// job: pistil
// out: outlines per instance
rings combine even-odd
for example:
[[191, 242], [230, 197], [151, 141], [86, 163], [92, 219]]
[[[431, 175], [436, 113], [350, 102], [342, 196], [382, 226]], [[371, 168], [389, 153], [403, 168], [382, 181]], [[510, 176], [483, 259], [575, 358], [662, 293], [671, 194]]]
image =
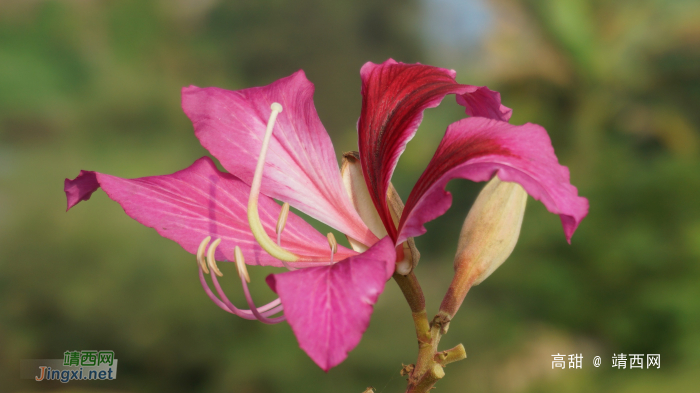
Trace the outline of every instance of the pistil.
[[[251, 187], [247, 212], [249, 224], [252, 232], [259, 245], [273, 257], [283, 262], [323, 262], [327, 260], [323, 257], [297, 255], [281, 247], [281, 231], [284, 226], [278, 218], [278, 224], [276, 229], [277, 235], [277, 244], [272, 240], [265, 230], [259, 217], [258, 202], [266, 156], [272, 134], [277, 116], [283, 109], [280, 103], [274, 102], [271, 106], [271, 113], [268, 121]], [[281, 212], [280, 217], [285, 216], [285, 223], [288, 212]], [[290, 267], [285, 263], [288, 268]]]
[[278, 259], [289, 262], [294, 262], [299, 260], [298, 256], [286, 250], [274, 243], [267, 234], [259, 217], [258, 204], [258, 199], [260, 191], [266, 155], [274, 127], [277, 116], [283, 110], [281, 104], [276, 102], [271, 105], [271, 113], [267, 125], [266, 132], [263, 139], [261, 150], [252, 182], [247, 211], [250, 228], [256, 240], [260, 245], [264, 249], [272, 256]]

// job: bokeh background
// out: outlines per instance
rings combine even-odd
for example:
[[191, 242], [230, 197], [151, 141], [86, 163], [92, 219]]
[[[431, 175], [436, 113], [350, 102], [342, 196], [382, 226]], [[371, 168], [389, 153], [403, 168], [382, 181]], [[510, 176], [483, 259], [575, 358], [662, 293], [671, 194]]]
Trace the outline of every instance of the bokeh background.
[[[570, 167], [572, 181], [590, 201], [591, 210], [568, 246], [558, 218], [530, 199], [518, 246], [509, 260], [469, 296], [442, 343], [444, 349], [463, 342], [470, 357], [448, 367], [440, 392], [691, 392], [700, 386], [700, 67], [700, 2], [677, 0], [343, 0], [251, 0], [69, 1], [1, 0], [0, 5], [0, 392], [361, 392], [369, 385], [381, 392], [404, 392], [401, 364], [414, 362], [417, 351], [410, 313], [394, 282], [388, 283], [362, 341], [343, 364], [324, 374], [299, 348], [287, 324], [269, 326], [229, 316], [210, 302], [199, 285], [194, 257], [128, 217], [101, 191], [66, 214], [62, 180], [86, 168], [127, 178], [173, 173], [205, 154], [180, 107], [180, 88], [191, 84], [236, 89], [267, 84], [302, 68], [316, 85], [315, 103], [338, 153], [356, 149], [356, 122], [360, 107], [360, 67], [367, 61], [381, 62], [388, 58], [457, 69], [458, 81], [500, 90], [504, 104], [514, 109], [512, 123], [538, 122], [548, 130], [561, 163]], [[428, 233], [416, 240], [423, 256], [416, 272], [424, 286], [431, 315], [435, 312], [450, 280], [458, 230], [481, 185], [457, 180], [449, 185], [456, 201], [449, 213], [428, 225]], [[19, 379], [19, 359], [61, 358], [64, 350], [113, 349], [119, 361], [118, 378], [110, 382], [37, 382]], [[439, 108], [431, 109], [401, 160], [393, 181], [404, 199], [432, 155], [447, 125], [464, 115], [449, 95]], [[613, 353], [661, 353], [661, 369], [619, 370], [610, 367]], [[582, 370], [551, 370], [552, 354], [584, 354]], [[251, 269], [255, 297], [263, 302], [273, 296], [262, 280], [272, 270]], [[243, 300], [234, 267], [223, 265], [225, 288], [240, 305]], [[591, 364], [596, 354], [604, 360], [600, 369]]]

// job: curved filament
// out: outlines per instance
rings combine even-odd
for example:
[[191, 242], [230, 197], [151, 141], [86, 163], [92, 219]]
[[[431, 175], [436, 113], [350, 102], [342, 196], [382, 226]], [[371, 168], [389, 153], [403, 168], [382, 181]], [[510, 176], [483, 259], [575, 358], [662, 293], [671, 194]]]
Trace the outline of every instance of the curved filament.
[[[255, 320], [257, 319], [251, 310], [243, 309], [239, 309], [232, 304], [223, 291], [214, 274], [211, 274], [213, 282], [218, 294], [223, 298], [219, 299], [211, 290], [205, 279], [203, 271], [200, 266], [199, 271], [200, 282], [206, 294], [218, 307], [227, 312], [249, 320]], [[279, 297], [271, 302], [258, 308], [258, 310], [263, 316], [268, 317], [284, 310]]]
[[[278, 222], [277, 241], [277, 245], [281, 247], [281, 236], [284, 228], [284, 224], [280, 229], [279, 220]], [[283, 260], [280, 260], [285, 268], [286, 268], [291, 271], [298, 270], [298, 269], [293, 267]], [[288, 206], [287, 202], [284, 204]], [[282, 214], [282, 212], [280, 216], [281, 218]], [[284, 208], [283, 206], [283, 210], [284, 212]], [[285, 220], [286, 222], [286, 217]]]
[[[287, 262], [296, 262], [300, 261], [309, 262], [326, 262], [326, 257], [297, 255], [283, 248], [279, 245], [280, 241], [280, 234], [283, 226], [279, 219], [278, 224], [276, 229], [278, 241], [276, 244], [265, 231], [259, 216], [258, 202], [266, 156], [269, 144], [273, 131], [275, 122], [278, 114], [282, 112], [282, 106], [276, 102], [271, 105], [272, 111], [267, 126], [252, 183], [247, 210], [249, 225], [254, 236], [259, 245], [274, 258]], [[286, 214], [283, 207], [281, 214], [285, 215], [284, 220], [286, 223]]]
[[[257, 319], [264, 323], [271, 324], [277, 323], [287, 320], [284, 315], [272, 318], [270, 317], [283, 311], [283, 307], [279, 298], [261, 307], [255, 307], [247, 285], [250, 280], [247, 271], [242, 253], [237, 245], [234, 251], [235, 259], [247, 301], [251, 308], [250, 310], [239, 309], [232, 304], [225, 294], [218, 281], [217, 276], [223, 276], [216, 263], [215, 256], [215, 251], [222, 239], [217, 239], [210, 245], [207, 251], [207, 263], [204, 263], [204, 250], [207, 246], [211, 238], [207, 237], [200, 244], [197, 254], [198, 266], [200, 281], [205, 292], [214, 303], [223, 310], [249, 320]], [[204, 276], [205, 271], [210, 275], [220, 299], [212, 292], [208, 285]], [[207, 272], [207, 264], [210, 268]]]
[[255, 317], [263, 323], [270, 324], [278, 323], [286, 320], [286, 317], [283, 315], [279, 317], [272, 318], [268, 318], [260, 313], [254, 303], [247, 284], [250, 280], [247, 271], [243, 255], [239, 247], [237, 245], [234, 252], [235, 258], [235, 263], [236, 263], [246, 299], [251, 311]]

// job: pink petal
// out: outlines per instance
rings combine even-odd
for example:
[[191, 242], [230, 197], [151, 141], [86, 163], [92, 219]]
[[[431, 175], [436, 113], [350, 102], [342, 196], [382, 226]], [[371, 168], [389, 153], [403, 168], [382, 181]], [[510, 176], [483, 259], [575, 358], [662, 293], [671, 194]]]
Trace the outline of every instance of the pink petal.
[[399, 157], [405, 149], [407, 143], [412, 139], [421, 120], [425, 109], [437, 106], [446, 94], [459, 94], [458, 103], [465, 106], [468, 114], [481, 116], [490, 115], [503, 120], [509, 118], [509, 109], [501, 105], [498, 93], [480, 87], [458, 84], [454, 79], [455, 71], [419, 64], [402, 64], [390, 59], [381, 64], [366, 63], [361, 69], [363, 102], [361, 115], [358, 124], [360, 157], [366, 182], [374, 203], [381, 218], [390, 235], [395, 239], [397, 234], [386, 201], [387, 192], [390, 180]]
[[577, 196], [577, 189], [570, 184], [568, 168], [559, 165], [547, 133], [542, 127], [530, 123], [520, 126], [511, 125], [506, 122], [476, 117], [458, 121], [450, 125], [434, 156], [409, 196], [399, 227], [398, 241], [425, 233], [424, 223], [444, 214], [451, 205], [451, 194], [443, 189], [451, 179], [462, 178], [474, 181], [487, 181], [497, 174], [501, 180], [519, 183], [534, 198], [541, 201], [550, 212], [560, 215], [566, 237], [568, 242], [588, 210], [588, 199]]
[[481, 87], [473, 87], [475, 90], [462, 94], [456, 96], [457, 103], [465, 107], [465, 111], [469, 116], [478, 117], [483, 117], [505, 121], [509, 121], [513, 110], [501, 104], [501, 100], [500, 93], [489, 89], [485, 86]]
[[251, 184], [267, 123], [273, 102], [279, 102], [283, 108], [277, 119], [266, 160], [261, 193], [288, 203], [292, 206], [365, 244], [370, 245], [378, 240], [364, 224], [349, 200], [342, 185], [337, 161], [331, 141], [318, 116], [313, 103], [314, 85], [307, 80], [302, 70], [290, 76], [279, 80], [267, 86], [235, 91], [212, 88], [187, 87], [182, 89], [182, 107], [194, 126], [196, 135], [204, 146], [218, 159], [227, 170], [247, 183]]
[[300, 346], [320, 368], [326, 371], [342, 362], [350, 351], [359, 343], [362, 335], [368, 326], [373, 307], [386, 282], [393, 274], [395, 255], [394, 245], [390, 237], [385, 237], [365, 252], [330, 266], [310, 268], [268, 276], [267, 281], [271, 288], [280, 296], [286, 317], [299, 342]]
[[[247, 218], [247, 204], [250, 187], [232, 175], [219, 171], [209, 157], [203, 157], [187, 168], [173, 174], [132, 179], [127, 179], [85, 170], [74, 180], [65, 179], [65, 188], [69, 209], [82, 200], [86, 200], [101, 186], [109, 197], [120, 204], [128, 215], [142, 224], [155, 229], [160, 235], [175, 241], [191, 254], [196, 254], [198, 246], [205, 237], [210, 236], [214, 239], [221, 238], [222, 242], [216, 252], [216, 259], [233, 261], [233, 250], [236, 245], [241, 246], [247, 264], [282, 266], [280, 261], [271, 257], [258, 245], [250, 231]], [[326, 238], [298, 216], [290, 212], [282, 237], [282, 246], [294, 253], [316, 256], [330, 256], [330, 249]], [[271, 198], [261, 195], [259, 202], [260, 216], [269, 236], [275, 236], [275, 227], [281, 207]], [[355, 252], [339, 246], [336, 258], [340, 259], [355, 255]], [[317, 266], [319, 263], [310, 263], [296, 266]]]

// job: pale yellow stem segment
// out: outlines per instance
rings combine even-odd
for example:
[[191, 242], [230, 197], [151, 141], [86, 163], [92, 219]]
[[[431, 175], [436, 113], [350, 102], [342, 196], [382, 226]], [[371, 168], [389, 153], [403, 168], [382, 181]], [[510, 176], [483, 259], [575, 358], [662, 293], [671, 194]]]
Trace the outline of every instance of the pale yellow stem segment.
[[275, 243], [267, 234], [263, 226], [259, 216], [258, 205], [258, 201], [266, 155], [274, 127], [277, 116], [283, 110], [280, 104], [275, 102], [271, 106], [272, 111], [267, 126], [251, 187], [251, 192], [249, 198], [247, 211], [249, 224], [252, 232], [256, 240], [265, 251], [275, 258], [289, 262], [294, 262], [300, 259], [298, 256], [284, 249]]

